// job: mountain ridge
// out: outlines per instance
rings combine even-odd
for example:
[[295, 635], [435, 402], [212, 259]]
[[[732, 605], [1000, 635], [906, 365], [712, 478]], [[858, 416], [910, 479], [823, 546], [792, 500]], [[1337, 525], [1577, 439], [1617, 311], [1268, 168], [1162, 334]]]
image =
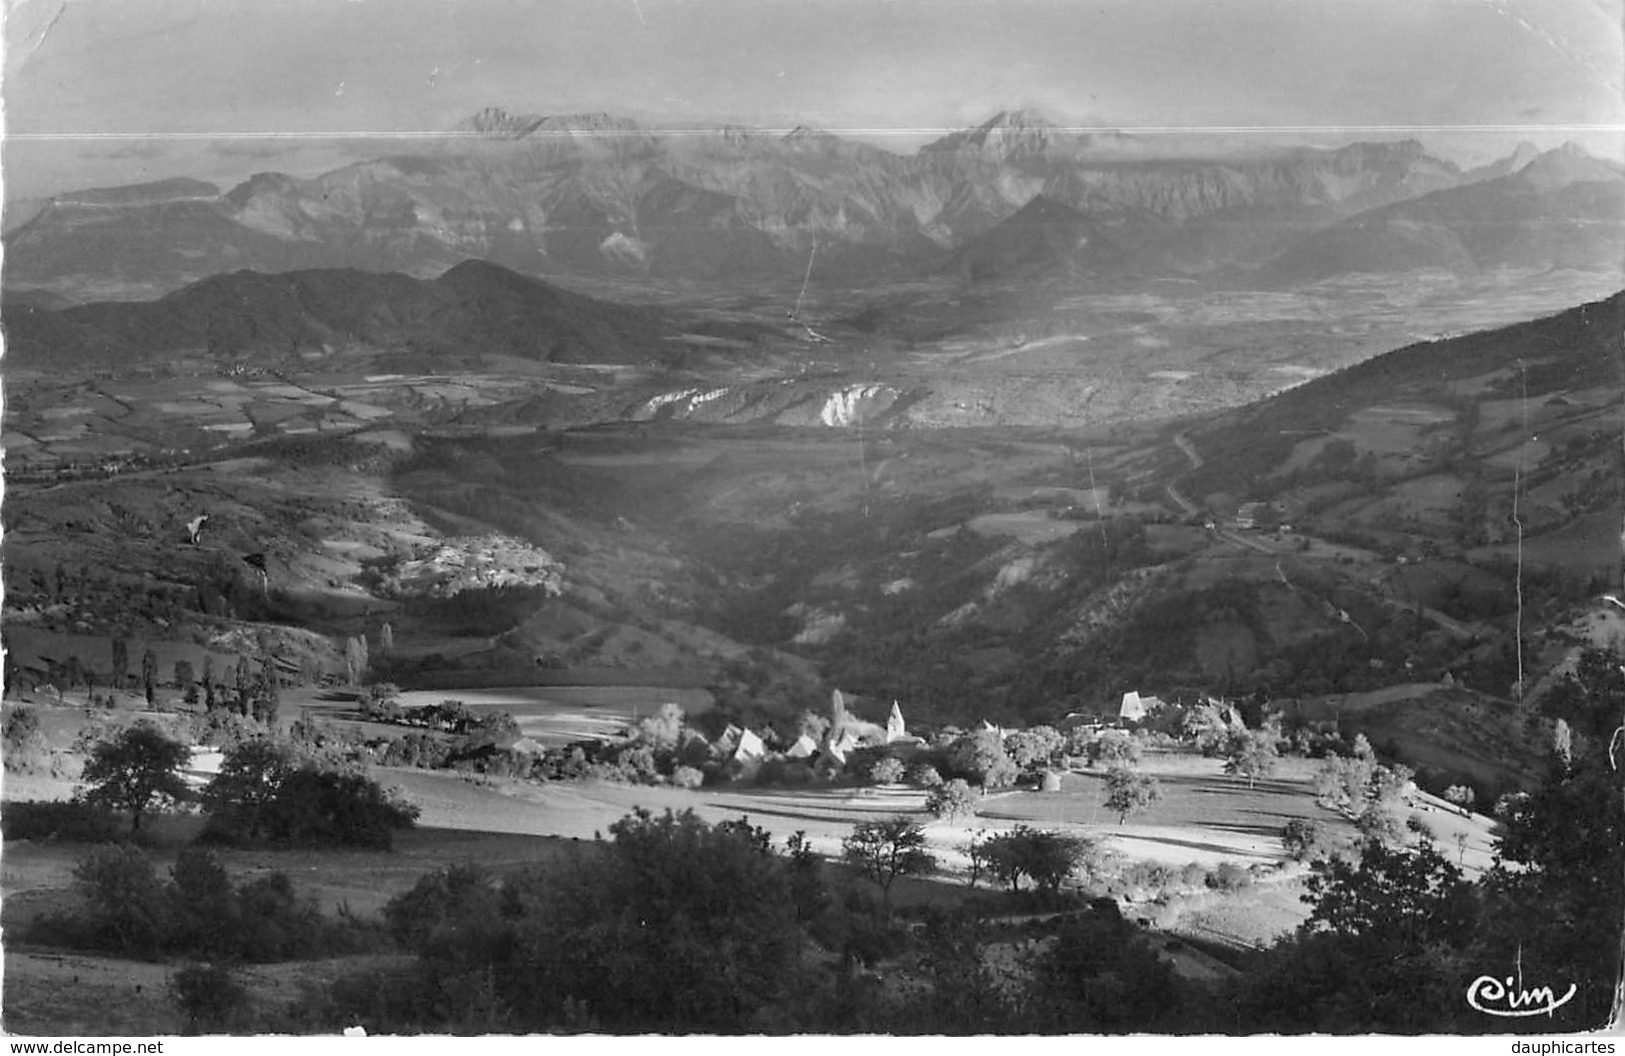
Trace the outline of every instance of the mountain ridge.
[[814, 241], [823, 262], [814, 281], [847, 285], [915, 274], [933, 258], [962, 248], [1041, 195], [1089, 216], [1135, 259], [1174, 274], [1265, 262], [1295, 239], [1367, 210], [1462, 186], [1470, 175], [1411, 140], [1213, 160], [1125, 157], [1113, 146], [1133, 139], [1118, 133], [1070, 132], [1031, 111], [1005, 111], [973, 128], [942, 137], [907, 156], [802, 126], [783, 135], [746, 129], [656, 130], [604, 112], [545, 116], [489, 107], [454, 125], [453, 134], [415, 152], [379, 156], [307, 178], [264, 171], [211, 196], [196, 182], [186, 194], [151, 195], [123, 188], [100, 192], [107, 203], [90, 210], [61, 195], [7, 234], [6, 283], [74, 296], [162, 292], [220, 271], [338, 267], [433, 276], [466, 257], [479, 257], [536, 275], [639, 276], [707, 281], [800, 275]]
[[138, 364], [156, 357], [202, 356], [225, 363], [250, 361], [263, 368], [291, 361], [308, 367], [351, 343], [441, 357], [476, 352], [563, 363], [648, 363], [662, 358], [661, 336], [677, 327], [672, 317], [660, 310], [602, 301], [576, 294], [483, 260], [466, 260], [428, 281], [397, 273], [324, 268], [267, 274], [244, 270], [212, 276], [149, 302], [97, 302], [48, 312], [15, 305], [8, 312], [10, 353], [22, 365]]

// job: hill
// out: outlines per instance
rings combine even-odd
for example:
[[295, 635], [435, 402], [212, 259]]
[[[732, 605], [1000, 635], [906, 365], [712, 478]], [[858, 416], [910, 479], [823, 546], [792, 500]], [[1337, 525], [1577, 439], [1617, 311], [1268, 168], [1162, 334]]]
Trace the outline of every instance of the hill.
[[947, 267], [972, 281], [1032, 279], [1063, 275], [1121, 275], [1131, 256], [1112, 241], [1101, 225], [1089, 216], [1040, 194], [999, 225], [975, 238], [954, 253]]
[[153, 301], [97, 303], [46, 312], [23, 304], [8, 312], [12, 355], [23, 365], [113, 364], [131, 366], [153, 358], [192, 354], [226, 362], [251, 362], [262, 367], [290, 360], [316, 359], [351, 344], [439, 357], [480, 353], [560, 363], [640, 363], [656, 361], [662, 353], [660, 338], [673, 321], [657, 310], [615, 304], [574, 294], [486, 262], [468, 260], [432, 280], [352, 270], [316, 270], [266, 274], [242, 271], [211, 277]]
[[1350, 273], [1388, 273], [1426, 269], [1466, 272], [1503, 267], [1558, 267], [1619, 271], [1625, 261], [1625, 171], [1568, 146], [1539, 155], [1508, 175], [1436, 192], [1360, 214], [1304, 239], [1272, 263], [1264, 274], [1269, 281], [1286, 286]]
[[[1591, 401], [1575, 401], [1575, 393], [1594, 393], [1604, 400], [1621, 386], [1620, 337], [1625, 319], [1625, 293], [1545, 318], [1491, 331], [1407, 346], [1311, 381], [1191, 429], [1189, 435], [1201, 447], [1206, 462], [1191, 475], [1199, 490], [1234, 490], [1281, 476], [1294, 451], [1347, 427], [1373, 409], [1397, 403], [1441, 405], [1432, 420], [1417, 414], [1417, 434], [1441, 432], [1438, 445], [1408, 453], [1419, 461], [1433, 461], [1474, 447], [1488, 435], [1484, 405], [1491, 403], [1496, 427], [1507, 425], [1507, 402], [1538, 401], [1541, 416], [1561, 414], [1566, 407], [1579, 416]], [[1444, 432], [1457, 438], [1446, 445]]]

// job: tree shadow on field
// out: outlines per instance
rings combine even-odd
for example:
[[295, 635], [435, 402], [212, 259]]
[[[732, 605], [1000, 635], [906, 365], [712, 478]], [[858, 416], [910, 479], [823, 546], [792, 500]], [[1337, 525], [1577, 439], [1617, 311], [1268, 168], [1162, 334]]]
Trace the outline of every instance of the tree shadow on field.
[[1274, 856], [1255, 851], [1222, 844], [1196, 840], [1188, 840], [1158, 833], [1126, 832], [1119, 834], [1124, 838], [1215, 853], [1233, 858], [1253, 858], [1268, 861], [1274, 860]]
[[1213, 784], [1214, 778], [1159, 778], [1165, 786], [1179, 786], [1194, 793], [1226, 796], [1249, 795], [1302, 796], [1305, 790], [1301, 784], [1279, 780], [1259, 779], [1249, 788], [1244, 778], [1236, 778], [1221, 784]]
[[807, 807], [799, 809], [772, 806], [769, 802], [750, 800], [742, 803], [725, 803], [714, 801], [708, 805], [731, 811], [736, 810], [748, 816], [780, 817], [795, 820], [842, 824], [854, 824], [858, 822], [920, 813], [919, 809], [881, 803], [861, 806], [849, 804], [833, 805], [826, 808]]
[[[1271, 825], [1260, 823], [1251, 823], [1203, 822], [1201, 827], [1231, 832], [1241, 835], [1264, 837], [1273, 839], [1280, 837], [1281, 825]], [[1285, 818], [1292, 815], [1280, 815]]]

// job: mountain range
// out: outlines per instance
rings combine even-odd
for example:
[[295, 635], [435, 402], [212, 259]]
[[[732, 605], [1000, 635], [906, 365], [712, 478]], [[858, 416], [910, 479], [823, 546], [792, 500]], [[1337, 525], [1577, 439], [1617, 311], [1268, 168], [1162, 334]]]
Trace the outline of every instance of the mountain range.
[[[1062, 129], [1027, 111], [1002, 112], [976, 128], [950, 134], [906, 156], [802, 127], [785, 134], [750, 129], [656, 130], [605, 114], [539, 116], [492, 109], [474, 115], [415, 152], [378, 157], [310, 178], [263, 172], [226, 191], [192, 179], [58, 195], [7, 235], [7, 289], [49, 291], [75, 299], [151, 296], [222, 271], [349, 268], [433, 276], [467, 258], [484, 259], [535, 275], [644, 277], [687, 280], [792, 279], [810, 272], [813, 283], [847, 285], [961, 269], [977, 240], [1010, 221], [1019, 233], [994, 234], [996, 259], [1023, 258], [1018, 277], [1028, 278], [1031, 253], [1011, 249], [1023, 230], [1047, 245], [1067, 235], [1043, 233], [1024, 209], [1036, 200], [1066, 228], [1089, 227], [1093, 277], [1127, 269], [1193, 277], [1225, 269], [1271, 283], [1301, 281], [1364, 268], [1531, 266], [1618, 267], [1625, 172], [1570, 149], [1533, 157], [1530, 149], [1467, 173], [1413, 141], [1356, 144], [1333, 150], [1297, 148], [1205, 160], [1155, 156], [1133, 135]], [[1487, 225], [1508, 229], [1462, 242], [1460, 232]], [[978, 279], [999, 279], [1000, 268], [969, 267]]]

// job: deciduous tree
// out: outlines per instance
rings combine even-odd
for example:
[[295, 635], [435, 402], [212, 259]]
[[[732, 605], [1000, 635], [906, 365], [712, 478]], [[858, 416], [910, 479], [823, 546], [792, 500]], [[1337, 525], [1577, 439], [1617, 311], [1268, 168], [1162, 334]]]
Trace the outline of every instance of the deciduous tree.
[[129, 811], [132, 821], [132, 831], [139, 831], [143, 815], [156, 804], [166, 801], [182, 802], [191, 795], [179, 772], [191, 760], [188, 746], [170, 738], [151, 723], [142, 722], [125, 728], [110, 738], [94, 743], [84, 767], [81, 779], [90, 787], [82, 795], [86, 802]]
[[1162, 793], [1160, 785], [1155, 778], [1127, 767], [1117, 766], [1108, 771], [1106, 782], [1107, 791], [1106, 806], [1119, 815], [1119, 825], [1123, 824], [1129, 815], [1142, 811], [1161, 799]]
[[882, 894], [882, 911], [888, 920], [890, 916], [890, 892], [898, 877], [928, 873], [936, 868], [935, 857], [925, 850], [926, 838], [922, 826], [908, 818], [901, 816], [883, 820], [860, 822], [842, 844], [844, 859], [880, 887]]
[[1232, 733], [1226, 746], [1224, 769], [1226, 773], [1247, 778], [1249, 790], [1254, 788], [1257, 779], [1273, 773], [1278, 761], [1278, 752], [1275, 739], [1262, 731], [1239, 729]]
[[955, 778], [945, 783], [940, 783], [930, 789], [926, 798], [925, 809], [935, 817], [951, 820], [974, 815], [981, 792], [962, 778]]

